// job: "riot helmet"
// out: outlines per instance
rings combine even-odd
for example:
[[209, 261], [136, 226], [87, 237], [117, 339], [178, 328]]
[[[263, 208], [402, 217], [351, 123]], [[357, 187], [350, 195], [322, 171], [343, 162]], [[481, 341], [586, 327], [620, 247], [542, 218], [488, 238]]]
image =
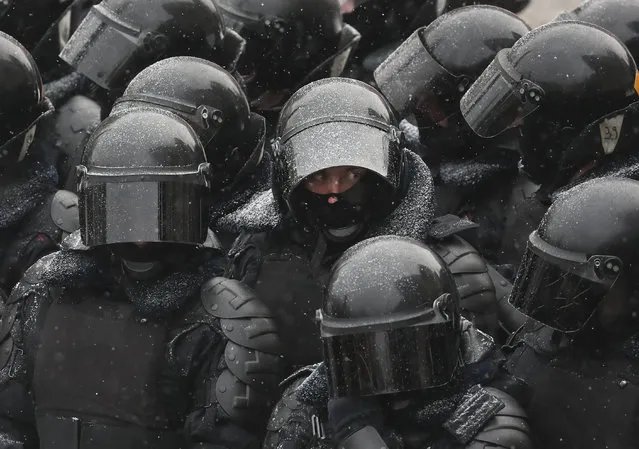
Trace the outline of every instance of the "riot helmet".
[[486, 138], [494, 137], [510, 128], [519, 127], [522, 135], [521, 144], [523, 169], [538, 183], [558, 182], [558, 177], [570, 176], [575, 167], [594, 160], [588, 148], [584, 148], [582, 154], [563, 152], [570, 143], [585, 127], [611, 112], [625, 108], [638, 99], [635, 84], [637, 69], [634, 61], [627, 48], [612, 34], [594, 25], [572, 21], [550, 23], [532, 31], [522, 38], [510, 49], [500, 51], [488, 67], [462, 98], [460, 105], [464, 119], [477, 134]]
[[597, 25], [609, 31], [617, 37], [627, 46], [634, 58], [636, 63], [639, 59], [639, 2], [632, 0], [588, 0], [572, 10], [562, 13], [554, 20], [576, 20]]
[[382, 236], [363, 241], [348, 249], [332, 268], [322, 309], [318, 314], [325, 361], [329, 374], [329, 384], [332, 397], [379, 395], [429, 389], [444, 386], [452, 381], [459, 365], [461, 325], [459, 298], [453, 278], [445, 263], [433, 250], [418, 241], [399, 236]]
[[243, 179], [254, 171], [262, 158], [266, 131], [265, 119], [259, 115], [250, 112], [248, 101], [239, 83], [232, 75], [217, 64], [199, 58], [182, 56], [169, 58], [158, 62], [141, 71], [129, 84], [122, 97], [117, 100], [113, 113], [133, 107], [157, 107], [168, 110], [180, 116], [194, 129], [203, 145], [215, 176], [214, 191]]
[[[369, 221], [389, 213], [399, 187], [402, 167], [400, 134], [394, 112], [382, 96], [370, 86], [360, 81], [343, 78], [331, 78], [314, 82], [297, 91], [283, 107], [277, 127], [273, 151], [273, 188], [276, 199], [303, 226], [322, 231], [329, 237], [338, 240], [340, 235], [349, 240], [364, 228]], [[347, 167], [359, 169], [359, 177], [346, 191], [318, 193], [309, 186], [309, 181], [328, 170]]]
[[487, 4], [505, 9], [514, 13], [519, 13], [530, 4], [530, 0], [439, 0], [444, 2], [443, 12], [447, 12], [457, 8], [465, 7], [470, 5]]
[[[360, 39], [359, 33], [352, 27], [343, 23], [339, 0], [272, 0], [267, 2], [260, 0], [218, 0], [218, 4], [227, 24], [246, 40], [246, 48], [238, 66], [238, 70], [246, 83], [251, 101], [256, 109], [263, 110], [279, 107], [289, 95], [300, 87], [318, 79], [341, 75]], [[288, 93], [280, 96], [278, 105], [267, 104], [266, 97], [276, 91]]]
[[[593, 320], [596, 311], [607, 302], [615, 304], [617, 325], [624, 323], [624, 319], [636, 321], [631, 327], [636, 330], [638, 299], [636, 292], [639, 261], [636, 249], [639, 244], [639, 233], [636, 224], [639, 219], [639, 182], [623, 178], [600, 178], [580, 184], [559, 196], [546, 213], [538, 229], [531, 234], [509, 300], [518, 309], [530, 317], [559, 331], [570, 333], [593, 327], [601, 320]], [[619, 299], [625, 304], [620, 308]]]
[[140, 70], [157, 61], [172, 56], [188, 55], [216, 61], [232, 70], [244, 43], [235, 33], [226, 29], [214, 0], [104, 0], [93, 6], [61, 51], [60, 58], [98, 85], [107, 90], [123, 88]]
[[25, 156], [33, 140], [38, 122], [52, 111], [53, 107], [44, 94], [42, 79], [37, 66], [29, 52], [14, 38], [0, 31], [0, 78], [2, 82], [0, 89], [0, 166], [7, 166], [21, 161]]
[[133, 109], [110, 116], [99, 125], [88, 140], [78, 172], [78, 188], [81, 237], [84, 244], [91, 247], [105, 245], [149, 243], [172, 243], [192, 245], [202, 244], [206, 240], [208, 220], [207, 198], [211, 181], [204, 150], [195, 133], [184, 120], [173, 114], [159, 109]]
[[482, 5], [459, 8], [441, 16], [428, 26], [417, 30], [376, 69], [374, 76], [377, 86], [401, 116], [413, 115], [420, 130], [420, 138], [424, 144], [439, 142], [446, 136], [455, 136], [460, 145], [449, 145], [453, 147], [467, 147], [469, 138], [474, 135], [462, 119], [459, 108], [459, 102], [466, 91], [493, 59], [500, 50], [510, 47], [530, 29], [520, 18], [506, 10], [491, 6]]

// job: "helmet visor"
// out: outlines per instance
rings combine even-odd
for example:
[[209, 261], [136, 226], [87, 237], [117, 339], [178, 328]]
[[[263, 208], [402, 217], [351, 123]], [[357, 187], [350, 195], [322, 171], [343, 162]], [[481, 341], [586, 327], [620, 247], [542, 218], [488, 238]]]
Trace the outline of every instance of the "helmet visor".
[[601, 301], [612, 288], [622, 271], [621, 261], [613, 256], [593, 255], [593, 256], [565, 251], [546, 244], [535, 232], [531, 234], [509, 301], [519, 310], [537, 321], [563, 332], [575, 332], [581, 330], [592, 316]]
[[139, 49], [139, 38], [141, 30], [134, 26], [124, 23], [116, 17], [114, 13], [101, 6], [97, 5], [92, 7], [88, 14], [63, 48], [59, 57], [73, 67], [77, 71], [105, 89], [110, 89], [124, 86], [128, 77], [133, 77], [136, 73], [128, 73], [129, 61]]
[[507, 58], [507, 50], [501, 50], [487, 68], [461, 99], [460, 106], [463, 117], [476, 134], [485, 138], [492, 138], [509, 128], [516, 126], [527, 116], [539, 108], [545, 92], [538, 86], [530, 81], [524, 79], [516, 71]]
[[[455, 321], [436, 313], [435, 309], [425, 309], [414, 313], [405, 315], [398, 320], [385, 317], [378, 319], [351, 320], [328, 317], [320, 313], [320, 325], [325, 361], [329, 370], [332, 397], [377, 395], [426, 389], [447, 384], [451, 379], [458, 365], [459, 353], [459, 335]], [[447, 294], [434, 301], [444, 300]]]
[[83, 241], [88, 246], [122, 243], [153, 242], [166, 242], [199, 244], [205, 241], [207, 233], [206, 187], [200, 183], [163, 180], [143, 180], [129, 181], [107, 180], [103, 178], [88, 183], [80, 188], [80, 218]]
[[324, 355], [329, 371], [331, 388], [333, 397], [377, 395], [426, 389], [447, 384], [454, 373], [458, 358], [458, 342], [456, 334], [451, 324], [437, 324], [343, 335], [323, 338]]
[[457, 77], [448, 71], [435, 60], [423, 44], [421, 35], [423, 28], [416, 31], [381, 64], [374, 72], [374, 77], [379, 89], [400, 115], [405, 116], [418, 102], [426, 114], [433, 117], [450, 115], [458, 110], [459, 106], [458, 102], [468, 82], [464, 77]]

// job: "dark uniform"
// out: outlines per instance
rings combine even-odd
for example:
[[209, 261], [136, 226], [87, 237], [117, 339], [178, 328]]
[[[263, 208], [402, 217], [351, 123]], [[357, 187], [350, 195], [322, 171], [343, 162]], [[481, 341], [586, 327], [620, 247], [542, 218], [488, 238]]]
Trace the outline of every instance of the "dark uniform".
[[259, 448], [262, 430], [282, 373], [280, 340], [268, 309], [241, 283], [221, 277], [225, 260], [208, 228], [206, 197], [211, 181], [203, 147], [192, 129], [180, 118], [168, 112], [147, 109], [120, 113], [104, 121], [89, 140], [79, 173], [81, 247], [48, 255], [32, 266], [5, 304], [0, 325], [0, 439], [7, 448], [92, 448], [133, 447], [166, 448]]
[[[274, 155], [273, 189], [258, 196], [244, 208], [225, 218], [246, 232], [239, 237], [231, 251], [231, 277], [245, 281], [275, 311], [286, 334], [287, 352], [293, 365], [300, 366], [320, 361], [321, 351], [317, 329], [313, 324], [331, 264], [349, 247], [364, 238], [386, 234], [406, 236], [421, 240], [434, 239], [435, 248], [450, 265], [459, 286], [465, 313], [490, 328], [495, 300], [494, 288], [485, 264], [474, 248], [456, 234], [475, 225], [451, 216], [433, 221], [432, 180], [427, 167], [418, 156], [402, 148], [393, 112], [378, 92], [358, 81], [334, 78], [312, 83], [295, 94], [282, 111]], [[350, 189], [336, 196], [340, 200], [332, 207], [326, 203], [326, 195], [314, 194], [304, 188], [303, 179], [317, 171], [336, 166], [355, 166], [369, 169], [364, 177]]]
[[559, 197], [550, 207], [537, 231], [532, 232], [513, 289], [510, 302], [530, 320], [514, 334], [505, 349], [508, 358], [507, 369], [528, 384], [530, 390], [524, 399], [539, 447], [550, 448], [606, 447], [612, 449], [637, 447], [637, 424], [639, 420], [639, 366], [637, 330], [637, 285], [636, 246], [639, 242], [635, 224], [639, 213], [639, 183], [633, 179], [594, 179], [579, 185]]
[[0, 127], [0, 290], [7, 294], [31, 264], [47, 253], [56, 250], [60, 232], [52, 221], [50, 214], [51, 201], [58, 184], [57, 153], [44, 138], [46, 128], [43, 124], [52, 110], [52, 106], [43, 93], [41, 76], [31, 56], [23, 46], [10, 36], [0, 32], [0, 76], [4, 81], [0, 90], [0, 114], [3, 118]]
[[532, 448], [525, 413], [511, 396], [489, 384], [495, 375], [495, 366], [491, 357], [492, 340], [461, 319], [456, 286], [443, 261], [429, 248], [411, 239], [391, 236], [385, 236], [361, 242], [345, 252], [332, 269], [319, 319], [324, 350], [324, 363], [299, 372], [287, 380], [287, 390], [272, 414], [264, 447], [271, 448], [440, 448]]
[[[530, 29], [521, 19], [504, 9], [483, 5], [457, 9], [441, 16], [429, 25], [418, 29], [378, 67], [374, 74], [377, 86], [401, 116], [412, 120], [416, 125], [409, 133], [412, 148], [417, 147], [434, 176], [438, 215], [451, 214], [467, 217], [479, 224], [480, 228], [472, 242], [484, 256], [494, 261], [504, 227], [503, 207], [509, 190], [517, 175], [519, 156], [518, 133], [511, 133], [492, 140], [479, 138], [464, 122], [459, 109], [459, 102], [464, 93], [490, 63], [499, 50], [511, 46]], [[404, 123], [403, 129], [411, 128], [410, 124]]]

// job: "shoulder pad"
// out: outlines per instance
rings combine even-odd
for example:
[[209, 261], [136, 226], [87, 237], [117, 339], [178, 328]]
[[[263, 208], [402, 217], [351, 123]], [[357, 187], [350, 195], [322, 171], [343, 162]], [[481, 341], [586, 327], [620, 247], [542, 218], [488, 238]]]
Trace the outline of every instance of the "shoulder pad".
[[447, 264], [453, 275], [465, 273], [486, 273], [488, 270], [487, 264], [474, 247], [465, 240], [458, 236], [453, 235], [446, 238], [446, 240], [438, 242], [432, 246], [433, 248]]
[[455, 410], [442, 426], [458, 441], [465, 444], [472, 440], [485, 426], [505, 405], [499, 397], [493, 395], [488, 389], [484, 388], [479, 385], [475, 385], [466, 392]]
[[254, 318], [260, 317], [265, 318], [272, 317], [273, 315], [266, 305], [257, 298], [253, 290], [237, 280], [223, 277], [215, 277], [204, 284], [201, 292], [202, 303], [206, 311], [215, 317], [225, 319]]
[[527, 416], [519, 404], [509, 395], [497, 389], [488, 386], [486, 390], [499, 399], [505, 405], [483, 428], [473, 439], [473, 441], [466, 447], [472, 449], [484, 449], [488, 443], [491, 447], [510, 449], [532, 449], [533, 445], [531, 441], [530, 430], [527, 421]]
[[225, 360], [227, 367], [231, 373], [241, 381], [258, 390], [267, 391], [277, 391], [278, 382], [285, 367], [284, 361], [280, 355], [269, 354], [262, 352], [246, 348], [229, 341], [225, 348]]
[[284, 392], [281, 399], [278, 401], [273, 410], [267, 426], [267, 431], [276, 432], [283, 428], [286, 423], [293, 412], [301, 407], [305, 406], [299, 402], [296, 397], [295, 390], [304, 379], [299, 378], [291, 384]]
[[228, 414], [231, 419], [243, 422], [256, 423], [264, 423], [268, 417], [268, 414], [275, 403], [265, 394], [256, 390], [238, 379], [228, 370], [224, 370], [216, 382], [215, 387], [215, 395], [218, 405]]
[[277, 326], [273, 319], [265, 318], [250, 318], [246, 319], [220, 319], [220, 325], [223, 333], [232, 342], [244, 347], [271, 354], [280, 355], [284, 352], [283, 346], [279, 337]]
[[495, 291], [495, 286], [488, 272], [488, 267], [486, 263], [473, 246], [458, 236], [452, 236], [431, 246], [445, 262], [453, 275], [459, 294], [462, 310], [474, 314], [495, 316], [496, 321], [497, 298]]
[[54, 222], [59, 228], [68, 233], [72, 233], [80, 228], [79, 220], [78, 197], [75, 193], [65, 190], [58, 190], [54, 196], [51, 203], [51, 216]]
[[460, 218], [454, 215], [448, 215], [442, 216], [434, 219], [429, 230], [429, 235], [436, 240], [441, 240], [466, 230], [478, 228], [480, 226], [466, 218]]

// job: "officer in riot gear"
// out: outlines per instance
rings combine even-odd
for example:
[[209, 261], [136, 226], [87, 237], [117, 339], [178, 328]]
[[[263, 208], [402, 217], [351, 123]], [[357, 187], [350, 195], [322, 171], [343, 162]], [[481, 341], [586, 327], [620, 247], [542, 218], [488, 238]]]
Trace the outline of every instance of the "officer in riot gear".
[[528, 317], [528, 322], [513, 335], [505, 350], [508, 357], [507, 368], [512, 374], [524, 380], [530, 387], [526, 405], [540, 448], [606, 447], [614, 449], [636, 446], [635, 427], [638, 417], [639, 385], [635, 375], [638, 366], [637, 353], [637, 254], [634, 249], [639, 242], [635, 224], [638, 214], [639, 183], [635, 180], [610, 177], [585, 182], [560, 195], [548, 210], [537, 230], [530, 234], [510, 299], [513, 306]]
[[[373, 80], [373, 72], [395, 49], [417, 29], [429, 25], [440, 16], [459, 8], [470, 5], [486, 4], [504, 8], [513, 12], [519, 12], [529, 0], [460, 1], [456, 0], [380, 0], [350, 1], [346, 0], [343, 6], [346, 21], [360, 31], [362, 35], [362, 40], [356, 52], [353, 65], [348, 70], [359, 79], [369, 82]], [[472, 46], [473, 42], [469, 41], [463, 44]], [[454, 39], [454, 34], [449, 36]], [[458, 46], [455, 50], [461, 50]]]
[[635, 61], [639, 61], [639, 4], [631, 0], [587, 0], [571, 11], [562, 12], [555, 20], [576, 20], [597, 25], [609, 31], [617, 37], [627, 46]]
[[247, 88], [252, 107], [260, 113], [277, 112], [292, 93], [302, 86], [318, 79], [341, 75], [359, 41], [360, 36], [356, 29], [343, 23], [339, 0], [278, 0], [266, 2], [259, 0], [219, 0], [218, 4], [228, 26], [238, 32], [246, 41], [246, 48], [237, 68]]
[[450, 216], [434, 220], [432, 180], [427, 167], [417, 155], [403, 148], [395, 114], [381, 95], [371, 87], [359, 81], [342, 78], [331, 78], [309, 84], [293, 95], [282, 110], [273, 150], [273, 174], [272, 189], [257, 196], [242, 208], [225, 218], [242, 233], [231, 250], [230, 275], [255, 288], [259, 296], [273, 308], [287, 333], [287, 353], [295, 366], [317, 362], [321, 357], [319, 337], [313, 324], [314, 312], [321, 303], [321, 296], [331, 264], [349, 247], [363, 239], [380, 235], [401, 235], [421, 240], [433, 239], [438, 252], [451, 264], [457, 282], [464, 287], [461, 293], [464, 312], [489, 328], [495, 300], [495, 292], [484, 262], [472, 246], [455, 234], [473, 227], [473, 223]]
[[134, 107], [160, 107], [181, 116], [195, 130], [204, 146], [214, 177], [213, 196], [210, 200], [211, 206], [211, 225], [217, 234], [224, 238], [225, 246], [230, 245], [236, 236], [216, 224], [218, 220], [238, 207], [258, 191], [268, 189], [268, 164], [263, 162], [266, 131], [265, 119], [258, 114], [250, 112], [249, 103], [238, 81], [229, 73], [215, 63], [192, 57], [173, 57], [158, 62], [141, 71], [129, 84], [123, 96], [115, 102], [114, 112]]
[[226, 28], [215, 3], [211, 0], [198, 0], [191, 3], [173, 0], [148, 1], [118, 0], [104, 0], [92, 7], [82, 22], [68, 40], [60, 53], [60, 58], [102, 89], [97, 92], [105, 109], [103, 115], [108, 114], [113, 101], [120, 95], [130, 80], [145, 67], [166, 57], [184, 55], [200, 57], [218, 62], [230, 70], [234, 68], [244, 44], [237, 34]]
[[480, 137], [491, 138], [515, 127], [521, 132], [520, 144], [523, 170], [527, 178], [541, 187], [526, 188], [517, 184], [508, 202], [506, 225], [498, 258], [500, 263], [516, 265], [525, 247], [527, 236], [538, 224], [557, 190], [587, 179], [585, 175], [613, 165], [626, 164], [635, 147], [633, 134], [638, 96], [635, 87], [637, 68], [627, 48], [609, 32], [589, 24], [568, 21], [547, 24], [522, 37], [511, 49], [500, 51], [490, 65], [461, 99], [461, 111], [467, 123]]
[[450, 213], [471, 218], [481, 225], [475, 243], [485, 257], [493, 260], [499, 245], [503, 222], [502, 204], [509, 189], [517, 175], [519, 158], [518, 145], [519, 134], [515, 131], [491, 140], [478, 138], [465, 123], [459, 109], [459, 102], [464, 93], [490, 63], [499, 50], [510, 47], [521, 37], [529, 31], [529, 27], [517, 16], [501, 8], [483, 5], [460, 8], [441, 16], [428, 26], [417, 30], [375, 70], [374, 76], [377, 86], [401, 116], [409, 118], [416, 126], [408, 121], [401, 122], [412, 142], [410, 146], [421, 154], [434, 176], [439, 214]]
[[53, 108], [43, 93], [42, 80], [38, 69], [29, 52], [12, 37], [0, 32], [0, 77], [4, 80], [0, 89], [0, 168], [0, 290], [7, 294], [29, 266], [42, 256], [56, 249], [60, 232], [51, 219], [50, 212], [51, 198], [56, 190], [58, 181], [57, 162], [57, 153], [44, 139], [45, 123]]
[[476, 330], [460, 316], [457, 288], [445, 263], [431, 248], [411, 239], [393, 236], [382, 236], [359, 243], [347, 250], [332, 269], [322, 308], [318, 313], [324, 356], [324, 363], [304, 369], [287, 379], [284, 396], [272, 413], [264, 448], [398, 448], [405, 447], [532, 448], [525, 413], [512, 397], [492, 385], [498, 375], [491, 354], [494, 346], [491, 338]]
[[11, 447], [40, 448], [66, 447], [87, 448], [127, 447], [260, 448], [260, 434], [282, 373], [280, 341], [269, 311], [248, 288], [238, 282], [221, 277], [225, 259], [208, 224], [207, 196], [213, 182], [203, 147], [187, 123], [174, 114], [156, 109], [138, 109], [115, 114], [100, 124], [89, 140], [78, 173], [80, 205], [80, 230], [70, 236], [70, 248], [46, 256], [28, 270], [3, 307], [0, 336], [0, 414], [2, 441], [10, 441]]

